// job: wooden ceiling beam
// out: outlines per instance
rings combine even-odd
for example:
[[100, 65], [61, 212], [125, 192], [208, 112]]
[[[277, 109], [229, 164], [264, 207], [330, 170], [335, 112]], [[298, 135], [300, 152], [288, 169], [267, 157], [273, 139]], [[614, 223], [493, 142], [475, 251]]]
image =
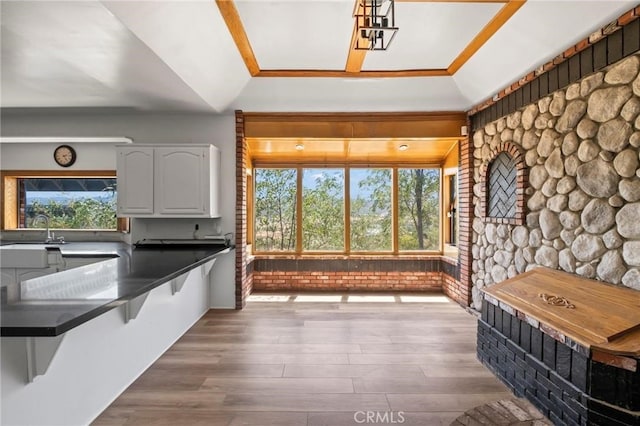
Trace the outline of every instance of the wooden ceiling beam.
[[[361, 70], [368, 50], [355, 50], [356, 45], [359, 40], [365, 43], [360, 37], [358, 26], [354, 23], [349, 52], [344, 70], [261, 70], [249, 41], [238, 11], [233, 0], [216, 0], [216, 3], [249, 72], [252, 77], [289, 77], [296, 78], [300, 77], [329, 78], [387, 78], [452, 76], [516, 13], [526, 0], [395, 0], [399, 2], [433, 2], [478, 3], [506, 3], [496, 15], [485, 26], [446, 69], [377, 70]], [[361, 7], [358, 0], [355, 0], [354, 10], [359, 11]]]
[[485, 26], [449, 66], [447, 70], [450, 75], [454, 75], [496, 32], [523, 6], [526, 0], [509, 0], [500, 10]]
[[396, 0], [396, 2], [411, 2], [416, 3], [423, 2], [436, 3], [440, 2], [449, 3], [506, 3], [510, 0]]
[[359, 26], [364, 26], [362, 8], [359, 0], [355, 0], [354, 11], [355, 11], [354, 15], [360, 16], [357, 18], [361, 22], [354, 22], [348, 57], [345, 67], [345, 71], [352, 74], [359, 73], [361, 70], [366, 56], [367, 50], [357, 50], [356, 47], [359, 41], [363, 42], [360, 36], [358, 29]]
[[234, 0], [216, 0], [216, 3], [236, 45], [251, 76], [257, 76], [260, 71], [258, 63], [249, 41], [237, 9], [233, 1]]
[[423, 77], [446, 76], [450, 75], [446, 69], [419, 69], [415, 70], [384, 70], [351, 72], [339, 70], [261, 70], [255, 77], [297, 77], [304, 78], [308, 77], [323, 78], [377, 78], [400, 77]]

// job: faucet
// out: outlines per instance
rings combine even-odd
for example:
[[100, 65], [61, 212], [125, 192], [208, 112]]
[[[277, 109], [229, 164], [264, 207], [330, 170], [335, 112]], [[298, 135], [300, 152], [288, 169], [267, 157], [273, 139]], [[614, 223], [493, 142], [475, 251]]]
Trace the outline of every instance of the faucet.
[[65, 241], [63, 236], [56, 238], [54, 233], [50, 231], [49, 224], [49, 217], [44, 214], [37, 214], [33, 220], [32, 224], [41, 219], [45, 221], [44, 222], [46, 227], [46, 237], [44, 243], [46, 244], [51, 243], [55, 243], [64, 244]]

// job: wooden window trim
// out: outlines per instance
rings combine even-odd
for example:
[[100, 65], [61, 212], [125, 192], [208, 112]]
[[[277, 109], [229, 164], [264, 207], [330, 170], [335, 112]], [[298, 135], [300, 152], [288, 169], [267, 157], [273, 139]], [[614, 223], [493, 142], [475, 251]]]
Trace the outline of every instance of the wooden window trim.
[[[101, 177], [116, 178], [116, 170], [58, 170], [54, 171], [32, 170], [11, 170], [9, 171], [0, 171], [0, 205], [2, 205], [2, 215], [0, 215], [0, 230], [25, 230], [22, 228], [18, 228], [19, 221], [18, 190], [17, 179], [30, 178], [59, 178], [63, 177], [68, 178]], [[105, 232], [129, 232], [130, 226], [129, 218], [117, 218], [117, 230], [99, 230]]]

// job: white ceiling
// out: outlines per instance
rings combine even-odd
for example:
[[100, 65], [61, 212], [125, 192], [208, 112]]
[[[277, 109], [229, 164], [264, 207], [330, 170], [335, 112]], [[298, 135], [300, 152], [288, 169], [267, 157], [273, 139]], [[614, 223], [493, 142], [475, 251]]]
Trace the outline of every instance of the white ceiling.
[[[116, 107], [155, 110], [226, 112], [235, 109], [250, 111], [342, 111], [465, 110], [482, 101], [636, 5], [637, 1], [607, 0], [528, 0], [453, 76], [388, 78], [252, 77], [214, 0], [180, 1], [51, 1], [0, 1], [1, 27], [1, 107]], [[353, 24], [354, 0], [236, 0], [235, 5], [260, 70], [345, 70]], [[502, 7], [504, 3], [397, 1], [396, 22], [400, 29], [388, 52], [367, 52], [362, 70], [446, 69]]]

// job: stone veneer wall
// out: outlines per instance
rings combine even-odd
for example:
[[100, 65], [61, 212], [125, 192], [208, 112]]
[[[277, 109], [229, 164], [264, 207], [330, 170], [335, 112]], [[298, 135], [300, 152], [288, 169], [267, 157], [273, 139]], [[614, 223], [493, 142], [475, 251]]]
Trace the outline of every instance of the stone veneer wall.
[[[490, 123], [473, 133], [473, 203], [475, 211], [472, 227], [472, 295], [474, 308], [481, 309], [481, 288], [517, 275], [539, 265], [640, 290], [640, 75], [640, 60], [638, 55], [633, 55], [510, 114]], [[523, 182], [526, 205], [526, 221], [522, 226], [487, 223], [481, 206], [484, 190], [481, 173], [499, 145], [505, 141], [521, 146], [529, 172], [528, 182]]]

